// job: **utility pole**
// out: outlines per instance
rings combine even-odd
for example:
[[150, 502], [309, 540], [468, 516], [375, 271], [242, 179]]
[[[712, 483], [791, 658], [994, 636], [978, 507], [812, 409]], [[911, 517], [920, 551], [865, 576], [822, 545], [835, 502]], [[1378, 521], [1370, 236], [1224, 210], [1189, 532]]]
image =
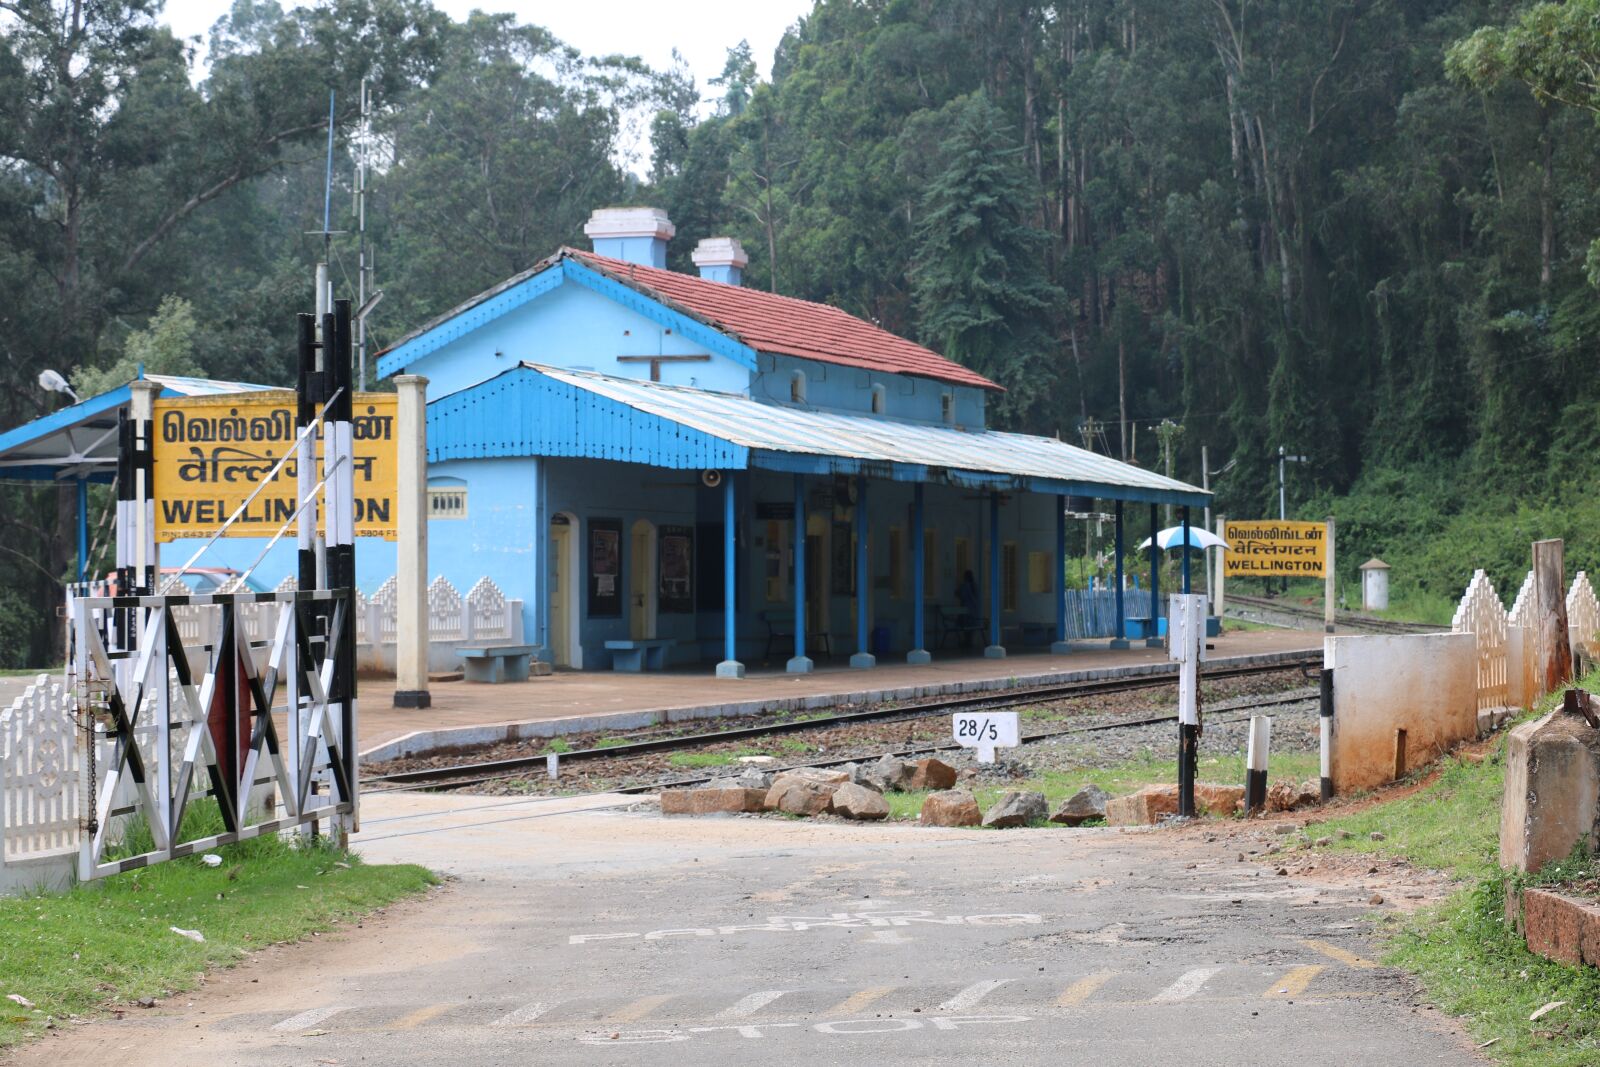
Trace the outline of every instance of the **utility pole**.
[[1286, 493], [1285, 480], [1286, 462], [1301, 463], [1307, 462], [1307, 457], [1302, 455], [1288, 455], [1284, 446], [1280, 445], [1278, 452], [1278, 472], [1280, 511], [1280, 521], [1286, 520]]
[[[1172, 478], [1172, 456], [1174, 439], [1183, 433], [1183, 426], [1166, 417], [1156, 428], [1156, 433], [1160, 442], [1163, 455], [1164, 473], [1167, 478]], [[1166, 509], [1166, 522], [1168, 526], [1172, 525], [1172, 504], [1167, 504]]]

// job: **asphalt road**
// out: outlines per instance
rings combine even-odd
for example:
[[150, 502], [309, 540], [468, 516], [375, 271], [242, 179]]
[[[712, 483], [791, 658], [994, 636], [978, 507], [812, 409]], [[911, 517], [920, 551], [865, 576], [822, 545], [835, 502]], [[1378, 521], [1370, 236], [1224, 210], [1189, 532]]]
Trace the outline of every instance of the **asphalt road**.
[[571, 804], [393, 796], [368, 799], [362, 846], [371, 860], [413, 859], [457, 876], [446, 889], [357, 930], [280, 950], [211, 982], [205, 991], [112, 1021], [78, 1027], [23, 1054], [21, 1062], [139, 1065], [436, 1064], [1069, 1064], [1120, 1067], [1329, 1063], [1343, 1067], [1482, 1063], [1451, 1022], [1416, 1004], [1405, 979], [1368, 959], [1366, 888], [1306, 882], [1238, 858], [1237, 847], [1192, 834], [1049, 830], [980, 832], [740, 818], [685, 820], [620, 809], [560, 814]]

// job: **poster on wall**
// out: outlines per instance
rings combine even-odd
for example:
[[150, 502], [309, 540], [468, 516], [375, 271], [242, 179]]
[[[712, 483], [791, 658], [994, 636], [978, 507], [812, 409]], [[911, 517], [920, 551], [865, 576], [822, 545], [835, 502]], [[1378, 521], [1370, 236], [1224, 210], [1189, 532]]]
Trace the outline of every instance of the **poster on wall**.
[[602, 617], [620, 617], [622, 610], [622, 600], [620, 584], [620, 550], [622, 526], [620, 519], [593, 519], [589, 525], [589, 571], [588, 614], [591, 618]]
[[658, 614], [684, 614], [693, 612], [693, 528], [686, 526], [663, 525], [659, 532], [659, 567]]
[[850, 523], [833, 523], [832, 548], [831, 589], [832, 595], [851, 596], [855, 595], [855, 571], [853, 557], [852, 530]]

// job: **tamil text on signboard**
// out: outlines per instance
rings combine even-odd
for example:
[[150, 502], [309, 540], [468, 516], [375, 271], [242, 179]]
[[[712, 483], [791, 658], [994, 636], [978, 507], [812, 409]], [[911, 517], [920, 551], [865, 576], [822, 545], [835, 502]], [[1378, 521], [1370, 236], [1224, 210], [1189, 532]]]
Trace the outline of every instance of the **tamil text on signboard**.
[[1227, 522], [1224, 535], [1230, 549], [1224, 553], [1226, 577], [1324, 577], [1327, 552], [1326, 527], [1323, 523], [1266, 520]]
[[[265, 392], [157, 400], [154, 409], [154, 489], [157, 541], [213, 535], [295, 445], [294, 393]], [[358, 394], [353, 405], [352, 430], [354, 453], [354, 515], [356, 535], [396, 538], [395, 502], [397, 478], [396, 422], [397, 402], [394, 394]], [[293, 519], [297, 504], [297, 465], [293, 456], [224, 534], [229, 537], [268, 537]], [[321, 476], [322, 447], [318, 445], [318, 480]]]

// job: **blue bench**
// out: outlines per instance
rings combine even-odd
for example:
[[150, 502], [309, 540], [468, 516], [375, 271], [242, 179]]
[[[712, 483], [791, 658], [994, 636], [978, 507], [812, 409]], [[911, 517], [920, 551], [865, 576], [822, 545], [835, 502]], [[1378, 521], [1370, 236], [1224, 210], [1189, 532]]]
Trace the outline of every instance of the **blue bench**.
[[530, 659], [537, 647], [530, 645], [497, 645], [493, 646], [461, 647], [456, 650], [463, 660], [465, 681], [493, 684], [510, 681], [527, 681], [530, 674]]
[[638, 673], [644, 670], [659, 670], [665, 667], [667, 650], [676, 644], [673, 639], [649, 639], [645, 640], [608, 640], [604, 643], [606, 648], [612, 652], [612, 668], [616, 671]]

